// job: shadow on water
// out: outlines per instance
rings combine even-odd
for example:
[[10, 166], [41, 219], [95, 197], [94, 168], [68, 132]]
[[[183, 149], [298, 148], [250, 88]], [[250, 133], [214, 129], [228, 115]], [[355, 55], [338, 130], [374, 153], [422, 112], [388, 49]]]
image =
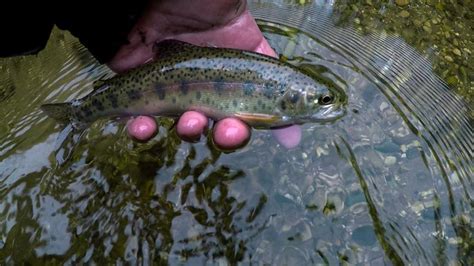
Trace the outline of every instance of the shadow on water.
[[112, 75], [107, 68], [98, 64], [84, 48], [68, 33], [55, 30], [46, 49], [36, 57], [5, 59], [1, 60], [0, 106], [3, 122], [0, 127], [0, 259], [8, 263], [62, 264], [120, 262], [151, 264], [262, 263], [281, 265], [324, 264], [424, 264], [473, 263], [473, 200], [472, 109], [433, 73], [429, 61], [398, 37], [376, 34], [361, 36], [348, 27], [336, 27], [331, 20], [332, 5], [321, 6], [317, 0], [302, 7], [290, 4], [273, 4], [257, 1], [249, 6], [267, 38], [282, 59], [343, 88], [348, 98], [348, 114], [335, 124], [304, 124], [302, 144], [290, 151], [277, 144], [268, 131], [254, 131], [250, 144], [236, 152], [226, 154], [216, 150], [210, 140], [192, 144], [183, 142], [176, 136], [173, 121], [159, 118], [160, 132], [148, 143], [135, 143], [126, 136], [123, 121], [102, 120], [93, 124], [85, 133], [66, 164], [57, 165], [53, 152], [60, 128], [37, 109], [44, 102], [62, 102], [87, 94], [94, 79]]

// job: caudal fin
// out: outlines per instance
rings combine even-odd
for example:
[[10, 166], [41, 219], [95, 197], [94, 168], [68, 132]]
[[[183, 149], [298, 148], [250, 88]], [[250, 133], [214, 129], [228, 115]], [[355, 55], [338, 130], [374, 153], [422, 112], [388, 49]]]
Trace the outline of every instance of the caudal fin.
[[45, 104], [41, 106], [42, 111], [44, 112], [50, 117], [58, 121], [59, 122], [67, 124], [68, 123], [72, 122], [72, 114], [73, 108], [71, 104], [72, 103], [57, 103], [55, 104]]
[[59, 134], [56, 143], [56, 158], [58, 165], [62, 165], [69, 160], [72, 154], [74, 149], [78, 142], [85, 128], [85, 124], [75, 121], [72, 115], [74, 111], [71, 103], [65, 102], [67, 103], [45, 104], [41, 106], [42, 111], [46, 113], [50, 117], [65, 125], [65, 126]]

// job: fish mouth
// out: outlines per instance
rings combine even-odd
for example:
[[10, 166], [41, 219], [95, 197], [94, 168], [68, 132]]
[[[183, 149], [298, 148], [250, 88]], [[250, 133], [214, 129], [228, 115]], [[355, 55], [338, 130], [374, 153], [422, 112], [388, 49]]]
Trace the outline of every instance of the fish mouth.
[[330, 105], [321, 107], [318, 111], [319, 112], [308, 115], [296, 116], [290, 117], [292, 116], [282, 116], [278, 124], [273, 126], [273, 128], [283, 127], [296, 124], [302, 124], [314, 122], [319, 123], [330, 123], [335, 121], [342, 117], [347, 113], [346, 109], [344, 105], [339, 105], [333, 104], [335, 105]]
[[336, 120], [340, 118], [346, 114], [346, 107], [345, 109], [343, 105], [339, 105], [333, 104], [335, 105], [322, 106], [318, 112], [309, 116], [310, 120], [316, 122], [328, 122]]

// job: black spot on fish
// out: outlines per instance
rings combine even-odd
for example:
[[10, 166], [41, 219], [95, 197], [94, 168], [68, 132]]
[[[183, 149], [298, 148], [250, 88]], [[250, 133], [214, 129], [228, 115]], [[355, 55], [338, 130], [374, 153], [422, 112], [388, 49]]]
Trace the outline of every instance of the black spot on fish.
[[217, 78], [214, 82], [214, 88], [217, 93], [220, 94], [223, 92], [224, 88], [224, 79], [221, 77]]
[[141, 98], [141, 94], [139, 90], [134, 89], [127, 91], [127, 95], [130, 100], [136, 100], [140, 98]]
[[180, 90], [183, 95], [187, 95], [188, 91], [189, 91], [189, 87], [188, 84], [184, 81], [182, 81], [180, 85]]
[[92, 102], [92, 104], [97, 110], [102, 111], [104, 110], [104, 106], [103, 106], [102, 102], [97, 99], [93, 99]]
[[176, 98], [174, 96], [172, 99], [172, 103], [175, 104], [176, 102]]
[[294, 92], [290, 95], [290, 99], [289, 99], [291, 103], [296, 104], [298, 102], [299, 98], [299, 94], [295, 92]]
[[196, 91], [196, 99], [199, 100], [201, 99], [201, 92], [200, 91]]
[[254, 83], [252, 83], [248, 81], [246, 81], [245, 83], [244, 81], [243, 87], [244, 95], [247, 96], [251, 96], [255, 90], [255, 88], [253, 84]]
[[281, 101], [281, 108], [282, 110], [286, 110], [287, 109], [286, 102], [285, 101]]
[[108, 94], [106, 98], [110, 101], [111, 105], [113, 108], [117, 108], [118, 106], [118, 97], [115, 93], [112, 93]]
[[92, 111], [88, 108], [81, 108], [81, 112], [84, 117], [89, 116], [93, 115], [92, 114]]
[[264, 85], [263, 91], [263, 95], [268, 98], [271, 99], [274, 94], [275, 90], [274, 86], [271, 84], [268, 83]]
[[155, 87], [155, 93], [159, 96], [157, 97], [161, 100], [164, 100], [166, 96], [166, 93], [162, 85], [160, 84], [156, 84]]
[[232, 101], [232, 105], [235, 107], [237, 107], [238, 103], [237, 100], [233, 99]]
[[207, 104], [210, 104], [210, 99], [207, 97], [205, 100], [206, 105]]
[[280, 84], [279, 87], [279, 92], [280, 96], [284, 94], [286, 90], [285, 91], [285, 86], [282, 84]]
[[79, 111], [79, 112], [74, 113], [72, 116], [74, 119], [74, 120], [79, 121], [84, 120], [84, 118], [85, 118], [83, 113]]

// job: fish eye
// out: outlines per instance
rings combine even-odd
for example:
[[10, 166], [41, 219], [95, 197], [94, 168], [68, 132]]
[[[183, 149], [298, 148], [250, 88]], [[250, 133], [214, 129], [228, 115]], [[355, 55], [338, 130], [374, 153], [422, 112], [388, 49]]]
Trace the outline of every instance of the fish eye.
[[322, 105], [327, 105], [332, 103], [333, 101], [333, 97], [330, 95], [324, 95], [319, 98], [319, 103]]

